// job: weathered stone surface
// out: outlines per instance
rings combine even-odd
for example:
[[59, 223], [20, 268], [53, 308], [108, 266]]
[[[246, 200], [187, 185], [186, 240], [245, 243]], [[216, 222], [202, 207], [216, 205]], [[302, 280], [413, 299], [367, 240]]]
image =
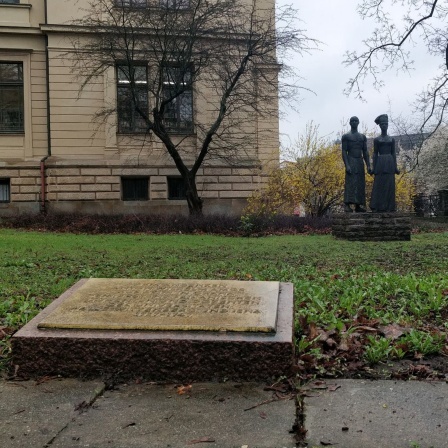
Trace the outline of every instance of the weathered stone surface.
[[[103, 391], [104, 387], [103, 383], [98, 381], [90, 382], [69, 379], [65, 380], [57, 379], [51, 381], [47, 379], [41, 382], [8, 382], [0, 381], [0, 446], [4, 448], [32, 448], [49, 447], [62, 430], [80, 414], [75, 407], [82, 403], [87, 404]], [[67, 443], [66, 448], [71, 448], [74, 446]]]
[[93, 378], [104, 377], [125, 381], [139, 378], [151, 381], [211, 381], [229, 379], [240, 381], [265, 381], [287, 374], [292, 366], [294, 351], [293, 338], [293, 289], [290, 283], [280, 283], [276, 329], [276, 333], [266, 333], [194, 331], [94, 330], [59, 329], [39, 329], [38, 324], [52, 312], [73, 293], [73, 288], [65, 293], [14, 335], [12, 339], [12, 358], [20, 377], [38, 377], [46, 375]]
[[[378, 448], [392, 447], [396, 448], [423, 447], [443, 448], [448, 446], [448, 429], [446, 422], [448, 403], [447, 386], [445, 382], [429, 381], [372, 381], [340, 379], [331, 381], [331, 387], [318, 394], [310, 394], [305, 399], [304, 408], [307, 447], [320, 447], [325, 445], [342, 448]], [[330, 380], [326, 383], [330, 387]]]
[[205, 280], [159, 280], [137, 279], [105, 279], [91, 278], [78, 283], [67, 298], [52, 312], [38, 324], [38, 328], [108, 329], [122, 330], [126, 329], [143, 330], [187, 330], [261, 332], [275, 332], [279, 291], [279, 282], [252, 282]]
[[[295, 401], [292, 396], [266, 389], [265, 384], [233, 382], [217, 383], [195, 383], [183, 388], [178, 384], [121, 384], [117, 387], [105, 389], [104, 383], [98, 381], [90, 382], [68, 379], [54, 379], [44, 378], [43, 381], [13, 382], [0, 381], [0, 448], [79, 448], [83, 447], [100, 448], [186, 448], [190, 447], [225, 448], [237, 447], [264, 448], [296, 448], [293, 427], [295, 420]], [[192, 444], [192, 441], [209, 437], [210, 443]]]
[[[75, 448], [88, 446], [92, 448], [208, 448], [291, 448], [296, 447], [293, 428], [295, 417], [295, 403], [293, 399], [279, 399], [270, 391], [264, 391], [264, 384], [224, 382], [226, 383], [195, 383], [184, 395], [177, 394], [175, 385], [155, 385], [151, 384], [123, 385], [112, 391], [106, 391], [95, 403], [94, 408], [79, 414], [53, 442], [50, 448]], [[200, 439], [209, 439], [209, 442], [199, 443]], [[256, 405], [263, 402], [267, 403], [260, 407]]]
[[333, 216], [332, 232], [335, 237], [348, 240], [367, 241], [409, 241], [411, 237], [411, 225], [410, 216], [405, 214], [399, 213], [346, 213]]

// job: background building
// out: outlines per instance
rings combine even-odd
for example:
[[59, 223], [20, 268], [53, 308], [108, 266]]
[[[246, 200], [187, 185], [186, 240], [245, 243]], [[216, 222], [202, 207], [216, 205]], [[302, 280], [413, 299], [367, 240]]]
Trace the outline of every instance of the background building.
[[[126, 102], [127, 83], [119, 64], [89, 81], [81, 90], [82, 81], [73, 58], [74, 41], [88, 38], [82, 28], [74, 25], [74, 20], [82, 18], [89, 1], [57, 0], [0, 0], [0, 216], [43, 210], [60, 212], [101, 213], [183, 213], [188, 211], [183, 184], [178, 171], [160, 141], [151, 133], [147, 133]], [[240, 213], [251, 193], [264, 183], [265, 167], [278, 165], [278, 150], [279, 146], [277, 91], [259, 101], [269, 101], [270, 114], [252, 114], [245, 122], [245, 135], [250, 141], [250, 147], [244, 148], [244, 156], [235, 161], [219, 159], [206, 160], [198, 172], [196, 180], [199, 194], [204, 200], [204, 213]], [[202, 94], [208, 87], [198, 84], [177, 108], [170, 109], [171, 129], [177, 141], [187, 140], [193, 152], [196, 146], [197, 124], [205, 122], [214, 99], [212, 95]], [[105, 109], [109, 103], [116, 105], [117, 111], [98, 121], [98, 111]], [[267, 10], [274, 8], [274, 0], [259, 0], [260, 5]], [[151, 67], [142, 67], [142, 84], [145, 80], [144, 73]], [[147, 0], [133, 0], [141, 7]]]

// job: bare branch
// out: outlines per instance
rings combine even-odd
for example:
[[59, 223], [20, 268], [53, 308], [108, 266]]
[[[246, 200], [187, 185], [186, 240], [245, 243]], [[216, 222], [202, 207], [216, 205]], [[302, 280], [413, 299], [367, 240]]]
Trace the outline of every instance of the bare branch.
[[[440, 72], [422, 93], [417, 97], [414, 113], [419, 113], [421, 132], [433, 132], [445, 122], [445, 114], [448, 96], [447, 87], [448, 35], [446, 31], [446, 21], [448, 17], [448, 0], [443, 0], [380, 0], [363, 0], [358, 7], [359, 14], [364, 18], [374, 18], [379, 25], [372, 33], [370, 37], [362, 42], [367, 49], [359, 54], [355, 52], [347, 52], [344, 64], [348, 66], [357, 65], [357, 71], [347, 84], [346, 95], [353, 94], [358, 98], [364, 99], [362, 88], [364, 81], [368, 78], [372, 79], [374, 87], [378, 89], [384, 85], [379, 73], [395, 67], [399, 70], [409, 71], [413, 68], [412, 49], [408, 46], [419, 40], [426, 46], [428, 53], [441, 58], [444, 63], [440, 68]], [[393, 11], [395, 15], [400, 10], [405, 10], [401, 21], [391, 19]]]

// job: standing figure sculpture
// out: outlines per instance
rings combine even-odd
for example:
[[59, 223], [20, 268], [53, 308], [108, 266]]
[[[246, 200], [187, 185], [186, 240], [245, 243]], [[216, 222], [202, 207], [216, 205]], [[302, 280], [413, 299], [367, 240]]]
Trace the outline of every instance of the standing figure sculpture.
[[346, 170], [345, 179], [344, 202], [345, 206], [344, 208], [345, 212], [353, 212], [351, 205], [355, 205], [355, 212], [365, 212], [366, 197], [365, 192], [365, 172], [364, 163], [366, 164], [368, 172], [371, 173], [370, 164], [367, 148], [367, 141], [366, 136], [358, 132], [359, 119], [355, 116], [350, 119], [351, 131], [342, 136], [342, 156]]
[[400, 173], [397, 166], [395, 147], [395, 142], [394, 138], [387, 135], [388, 123], [388, 117], [385, 113], [375, 118], [375, 123], [381, 128], [381, 135], [374, 139], [373, 169], [374, 179], [370, 205], [372, 212], [392, 212], [396, 210], [395, 195], [395, 175]]

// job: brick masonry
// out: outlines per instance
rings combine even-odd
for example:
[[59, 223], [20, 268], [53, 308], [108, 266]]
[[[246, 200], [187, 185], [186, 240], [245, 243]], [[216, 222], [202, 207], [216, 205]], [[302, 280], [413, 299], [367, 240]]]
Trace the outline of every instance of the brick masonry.
[[[121, 176], [145, 176], [149, 177], [148, 188], [148, 207], [169, 208], [172, 202], [168, 200], [167, 177], [180, 175], [175, 169], [165, 166], [134, 166], [115, 164], [109, 166], [99, 163], [65, 164], [53, 163], [48, 159], [45, 169], [46, 200], [50, 207], [63, 207], [63, 211], [83, 212], [83, 203], [110, 205], [102, 209], [103, 213], [123, 212], [123, 207], [133, 212], [131, 201], [121, 201]], [[213, 166], [200, 169], [197, 178], [197, 186], [199, 194], [206, 202], [214, 201], [214, 206], [221, 201], [227, 203], [234, 209], [234, 201], [239, 201], [235, 213], [239, 212], [247, 199], [266, 182], [267, 177], [261, 175], [259, 167], [249, 168], [238, 168]], [[38, 203], [41, 199], [41, 180], [40, 167], [36, 162], [33, 166], [28, 165], [0, 168], [0, 178], [9, 178], [11, 187], [11, 208], [15, 204]]]
[[356, 241], [409, 241], [411, 238], [411, 220], [409, 214], [397, 213], [346, 213], [333, 216], [332, 235], [338, 238]]
[[25, 167], [27, 168], [15, 169], [0, 169], [0, 177], [10, 179], [11, 191], [11, 202], [37, 202], [40, 198], [40, 167], [33, 168]]

